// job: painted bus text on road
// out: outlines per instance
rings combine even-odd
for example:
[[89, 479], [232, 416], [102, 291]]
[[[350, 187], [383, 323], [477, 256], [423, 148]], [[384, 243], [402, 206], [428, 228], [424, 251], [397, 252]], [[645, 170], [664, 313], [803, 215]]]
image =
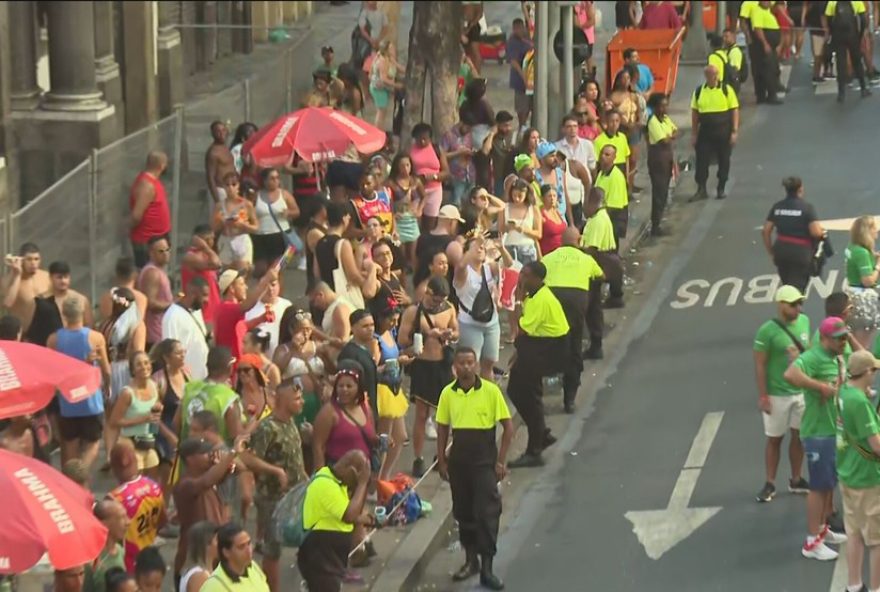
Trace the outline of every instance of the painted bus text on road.
[[[780, 285], [780, 280], [777, 274], [764, 274], [746, 280], [738, 277], [726, 277], [718, 280], [713, 283], [705, 279], [692, 279], [681, 284], [677, 290], [674, 298], [669, 305], [675, 309], [685, 309], [700, 305], [707, 307], [718, 305], [734, 306], [740, 303], [753, 304], [765, 304], [773, 301], [773, 296]], [[812, 277], [805, 294], [808, 299], [812, 296], [824, 299], [836, 289], [844, 289], [847, 279], [837, 270], [830, 270], [825, 277]]]

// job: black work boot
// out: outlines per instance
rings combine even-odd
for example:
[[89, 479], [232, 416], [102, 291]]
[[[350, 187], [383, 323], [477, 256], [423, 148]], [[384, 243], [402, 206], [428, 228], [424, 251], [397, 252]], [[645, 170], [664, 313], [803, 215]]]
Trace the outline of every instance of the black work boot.
[[458, 571], [453, 574], [452, 579], [455, 581], [463, 581], [475, 575], [480, 572], [480, 563], [478, 555], [474, 549], [466, 549], [466, 562]]
[[694, 196], [690, 198], [689, 202], [694, 202], [708, 199], [708, 193], [705, 184], [700, 184], [698, 189]]
[[583, 359], [588, 360], [599, 360], [603, 358], [604, 354], [602, 348], [602, 336], [591, 336], [589, 348], [583, 353]]
[[492, 565], [493, 559], [491, 555], [482, 555], [482, 565], [480, 571], [480, 582], [481, 586], [490, 590], [504, 590], [504, 584], [502, 580], [493, 573]]
[[717, 193], [716, 198], [720, 200], [720, 199], [724, 199], [728, 196], [727, 195], [725, 191], [725, 183], [719, 183], [717, 189]]

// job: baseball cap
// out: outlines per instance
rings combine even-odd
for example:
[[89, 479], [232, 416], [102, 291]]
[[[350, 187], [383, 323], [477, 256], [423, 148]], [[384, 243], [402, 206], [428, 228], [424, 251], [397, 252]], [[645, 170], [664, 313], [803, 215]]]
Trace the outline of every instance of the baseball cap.
[[839, 317], [832, 317], [834, 316], [826, 318], [821, 322], [819, 330], [821, 336], [837, 338], [848, 334], [848, 329], [844, 321]]
[[536, 152], [536, 156], [541, 159], [556, 152], [558, 150], [554, 144], [545, 141], [540, 143], [537, 147]]
[[877, 360], [871, 352], [867, 350], [860, 350], [852, 353], [849, 359], [847, 367], [849, 376], [854, 377], [860, 376], [872, 368], [876, 369], [880, 369], [880, 360]]
[[438, 218], [443, 219], [457, 220], [460, 222], [464, 223], [465, 221], [461, 216], [459, 209], [453, 205], [449, 204], [441, 207], [438, 214]]
[[240, 271], [232, 269], [228, 269], [219, 276], [218, 283], [221, 296], [226, 292], [231, 285], [239, 276]]
[[776, 302], [793, 303], [801, 301], [805, 299], [804, 295], [795, 287], [791, 285], [782, 285], [777, 291], [775, 297]]
[[205, 454], [213, 451], [213, 446], [206, 440], [199, 438], [188, 438], [180, 445], [179, 450], [180, 456], [184, 459], [196, 454]]
[[531, 157], [527, 154], [518, 154], [514, 159], [514, 168], [516, 172], [520, 172], [522, 169], [532, 165]]

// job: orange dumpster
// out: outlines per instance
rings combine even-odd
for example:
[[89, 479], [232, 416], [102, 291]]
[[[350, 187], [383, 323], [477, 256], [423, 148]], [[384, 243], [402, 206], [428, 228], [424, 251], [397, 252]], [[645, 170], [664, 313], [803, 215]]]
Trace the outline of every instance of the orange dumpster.
[[672, 29], [650, 29], [646, 30], [630, 29], [618, 31], [608, 43], [606, 65], [606, 93], [610, 91], [614, 75], [621, 70], [624, 64], [623, 51], [628, 48], [635, 48], [639, 53], [640, 61], [651, 69], [654, 76], [654, 91], [671, 94], [675, 87], [684, 28], [678, 30]]
[[705, 30], [710, 32], [715, 31], [717, 20], [717, 1], [704, 0], [703, 5], [703, 25]]

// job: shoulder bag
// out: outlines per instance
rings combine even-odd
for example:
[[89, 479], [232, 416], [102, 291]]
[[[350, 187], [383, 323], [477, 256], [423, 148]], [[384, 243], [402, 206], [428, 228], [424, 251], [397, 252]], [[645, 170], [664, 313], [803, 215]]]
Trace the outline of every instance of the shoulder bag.
[[789, 330], [779, 319], [773, 319], [773, 322], [779, 326], [790, 338], [799, 351], [799, 353], [804, 353], [805, 349], [806, 349], [803, 343], [793, 334]]
[[341, 247], [344, 240], [341, 236], [334, 247], [334, 253], [337, 260], [337, 266], [332, 272], [332, 276], [336, 293], [344, 298], [354, 306], [359, 309], [365, 309], [365, 301], [362, 293], [360, 287], [350, 283], [345, 273], [341, 260]]

